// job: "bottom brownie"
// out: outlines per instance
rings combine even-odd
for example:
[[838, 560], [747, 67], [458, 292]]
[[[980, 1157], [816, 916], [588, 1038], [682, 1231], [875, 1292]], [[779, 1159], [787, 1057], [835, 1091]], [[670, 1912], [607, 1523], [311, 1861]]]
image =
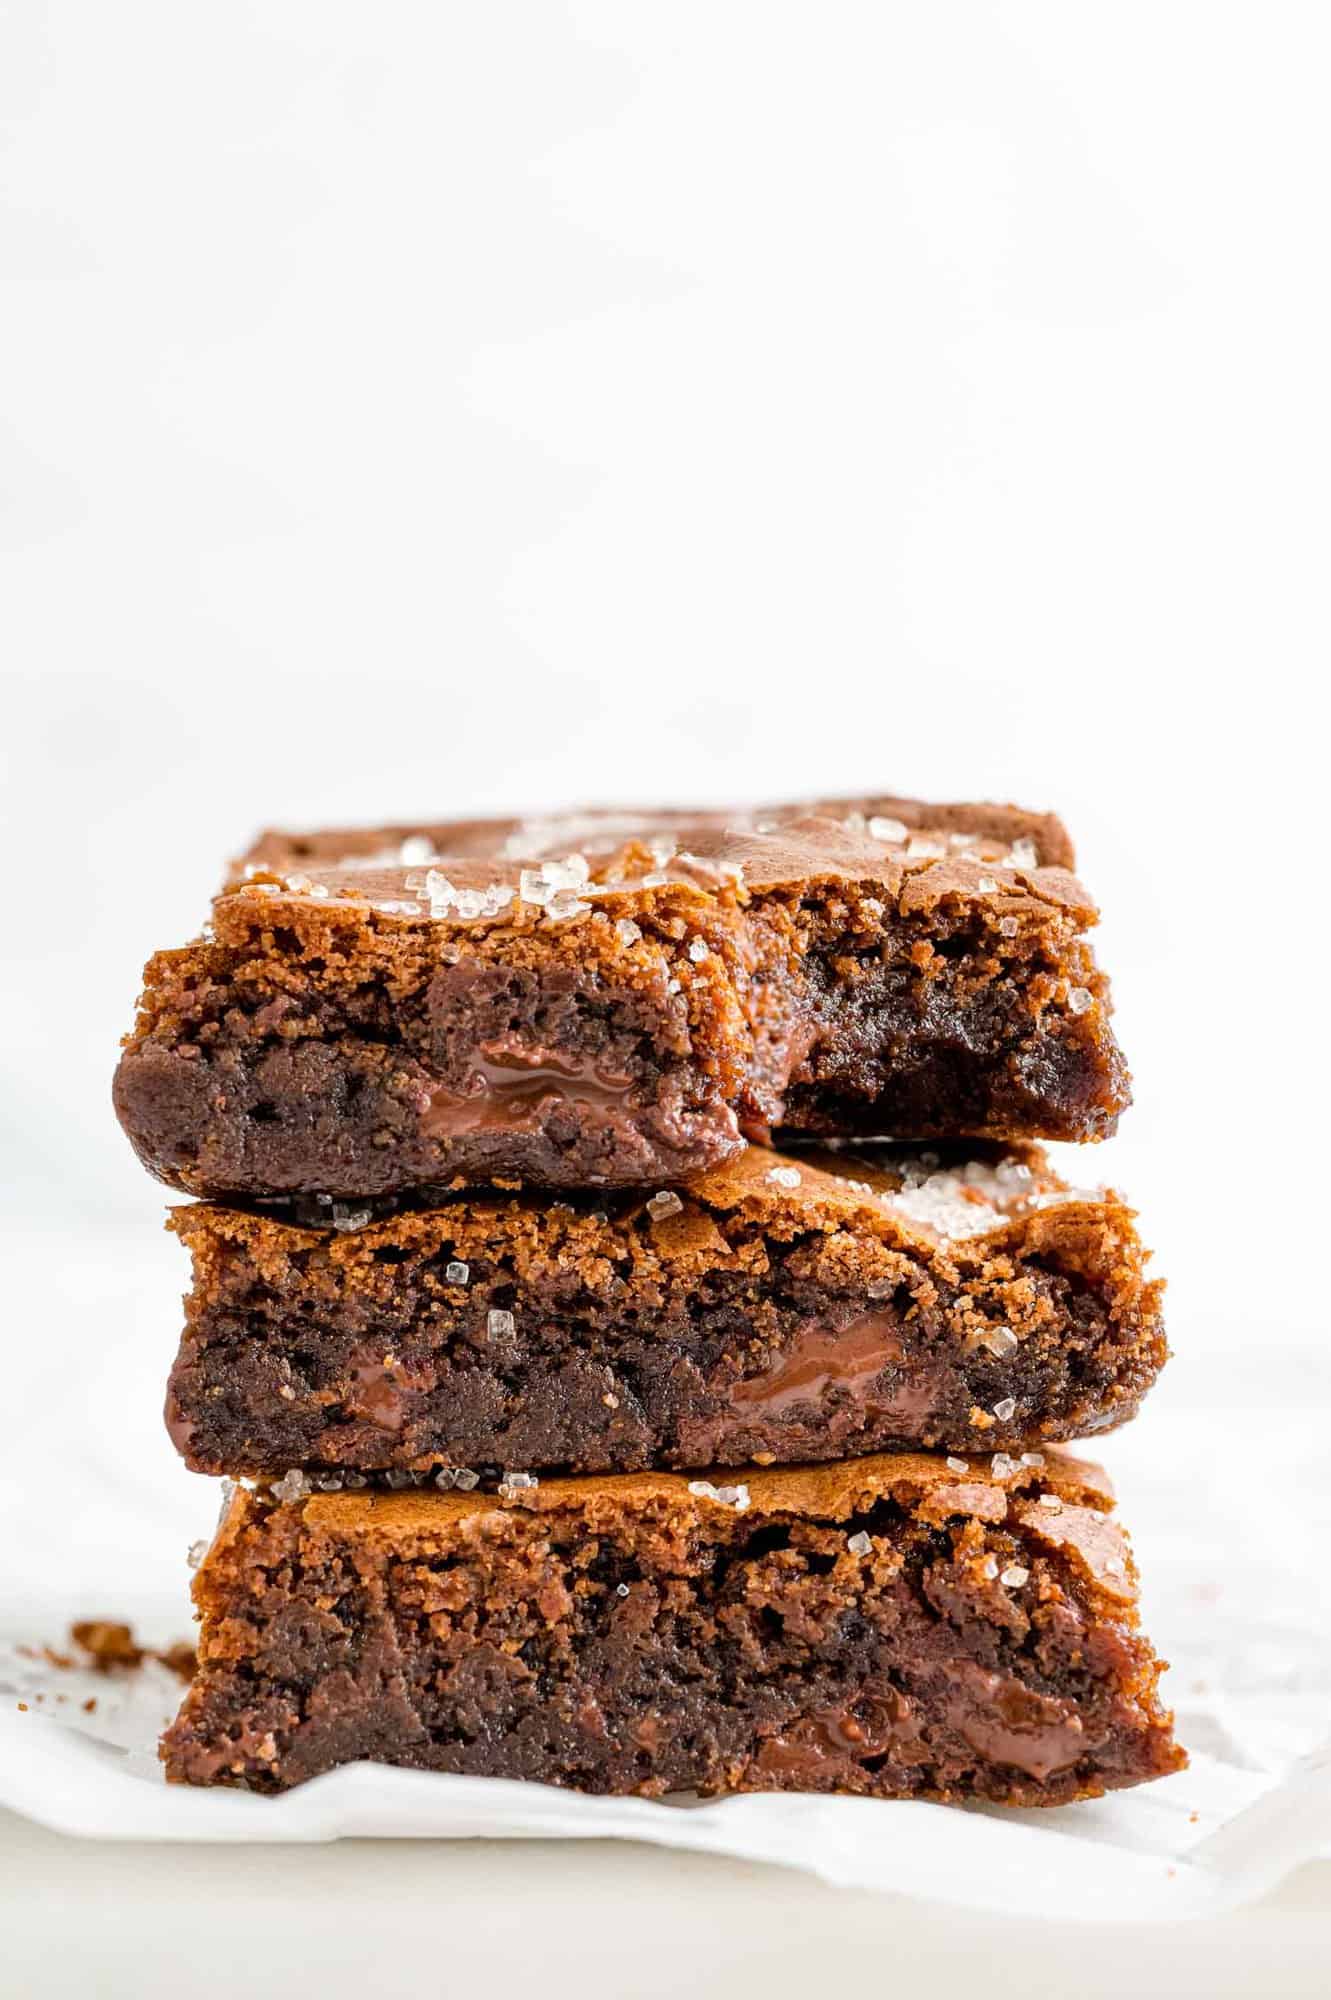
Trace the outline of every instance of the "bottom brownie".
[[488, 1493], [335, 1495], [280, 1506], [249, 1490], [234, 1495], [194, 1584], [202, 1624], [198, 1675], [161, 1749], [171, 1779], [276, 1791], [357, 1758], [462, 1774], [532, 1779], [604, 1794], [787, 1789], [1053, 1805], [1152, 1778], [1184, 1764], [1155, 1691], [1161, 1665], [1137, 1628], [1132, 1564], [1099, 1469], [1052, 1451], [1034, 1463], [891, 1456], [792, 1471], [760, 1471], [721, 1485], [664, 1474], [556, 1480]]

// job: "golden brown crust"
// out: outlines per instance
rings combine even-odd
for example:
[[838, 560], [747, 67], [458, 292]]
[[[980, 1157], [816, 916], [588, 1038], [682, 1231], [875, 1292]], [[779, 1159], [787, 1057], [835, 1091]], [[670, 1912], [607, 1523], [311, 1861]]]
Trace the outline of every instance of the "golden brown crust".
[[[1037, 1465], [1010, 1459], [996, 1472], [990, 1459], [973, 1455], [963, 1469], [934, 1454], [894, 1453], [815, 1466], [753, 1469], [727, 1475], [718, 1490], [747, 1489], [746, 1523], [751, 1526], [776, 1517], [840, 1524], [886, 1498], [934, 1522], [953, 1515], [1037, 1525], [1044, 1538], [1079, 1556], [1098, 1582], [1106, 1561], [1126, 1554], [1126, 1540], [1117, 1525], [1102, 1518], [1116, 1504], [1112, 1484], [1102, 1466], [1050, 1447]], [[701, 1521], [734, 1514], [734, 1507], [703, 1490], [712, 1483], [666, 1472], [547, 1479], [532, 1487], [494, 1492], [378, 1492], [317, 1495], [301, 1503], [310, 1526], [344, 1534], [406, 1541], [446, 1533], [457, 1522], [511, 1510], [537, 1515], [576, 1512], [620, 1514], [627, 1520], [660, 1504], [685, 1518]], [[263, 1503], [243, 1487], [233, 1493], [210, 1552], [215, 1557], [234, 1544]], [[1065, 1516], [1037, 1504], [1042, 1493], [1058, 1498], [1067, 1507]], [[1113, 1595], [1120, 1595], [1123, 1579], [1114, 1578]]]
[[[984, 1271], [998, 1260], [1056, 1256], [1086, 1278], [1109, 1287], [1111, 1306], [1158, 1314], [1163, 1282], [1143, 1280], [1145, 1255], [1134, 1231], [1135, 1213], [1114, 1189], [1073, 1189], [1053, 1171], [1041, 1147], [972, 1148], [973, 1171], [986, 1182], [963, 1190], [974, 1196], [978, 1233], [955, 1236], [908, 1207], [912, 1192], [903, 1183], [903, 1160], [937, 1159], [939, 1177], [965, 1176], [965, 1152], [955, 1147], [943, 1155], [867, 1146], [782, 1152], [749, 1146], [736, 1159], [680, 1185], [674, 1212], [652, 1215], [652, 1193], [598, 1197], [606, 1206], [593, 1210], [523, 1192], [433, 1190], [417, 1205], [398, 1209], [330, 1237], [326, 1229], [211, 1202], [171, 1209], [167, 1226], [203, 1256], [216, 1239], [243, 1242], [263, 1274], [280, 1284], [289, 1254], [319, 1245], [336, 1265], [366, 1264], [385, 1248], [434, 1240], [443, 1226], [461, 1258], [503, 1243], [521, 1264], [553, 1260], [576, 1267], [600, 1261], [636, 1218], [649, 1215], [649, 1227], [633, 1237], [635, 1258], [673, 1283], [685, 1283], [730, 1252], [723, 1224], [733, 1216], [777, 1237], [844, 1230], [920, 1256], [954, 1274]], [[992, 1184], [995, 1165], [1025, 1169], [1005, 1187]]]
[[977, 802], [933, 803], [890, 795], [862, 796], [718, 810], [641, 807], [578, 808], [551, 815], [472, 820], [402, 822], [393, 825], [298, 832], [266, 829], [232, 867], [233, 877], [243, 878], [248, 867], [281, 872], [314, 864], [326, 868], [386, 855], [393, 866], [403, 845], [468, 862], [518, 856], [534, 862], [575, 851], [602, 856], [632, 842], [644, 846], [661, 837], [686, 851], [700, 852], [699, 843], [755, 833], [769, 836], [792, 824], [818, 819], [853, 829], [867, 829], [870, 820], [894, 821], [916, 836], [974, 835], [1007, 848], [1026, 840], [1034, 847], [1036, 866], [1072, 871], [1075, 866], [1075, 852], [1065, 827], [1055, 815], [1033, 813], [1014, 805]]
[[[915, 801], [867, 799], [686, 821], [657, 816], [574, 815], [535, 826], [517, 820], [437, 826], [428, 834], [383, 829], [357, 845], [352, 834], [262, 835], [233, 876], [227, 894], [278, 895], [280, 903], [351, 900], [401, 922], [448, 922], [472, 932], [478, 923], [520, 921], [522, 873], [581, 856], [590, 872], [573, 899], [619, 916], [691, 901], [745, 904], [753, 895], [858, 884], [914, 915], [949, 900], [980, 903], [997, 917], [1031, 921], [1057, 912], [1082, 927], [1096, 922], [1096, 905], [1071, 872], [1072, 845], [1058, 820], [1000, 807], [929, 806]], [[507, 890], [497, 909], [468, 914], [428, 890], [431, 870], [459, 891]], [[393, 856], [414, 841], [429, 841], [433, 858], [406, 863]], [[598, 819], [609, 831], [597, 837]]]
[[[1011, 1460], [997, 1473], [988, 1457], [974, 1456], [961, 1471], [934, 1454], [896, 1453], [813, 1466], [749, 1469], [721, 1481], [722, 1488], [746, 1486], [750, 1503], [744, 1511], [750, 1524], [777, 1515], [839, 1523], [887, 1498], [915, 1511], [989, 1515], [990, 1503], [1006, 1509], [1015, 1496], [1048, 1493], [1077, 1506], [1107, 1509], [1115, 1505], [1112, 1484], [1102, 1466], [1050, 1447], [1039, 1466]], [[390, 1535], [430, 1532], [438, 1524], [511, 1506], [547, 1513], [609, 1505], [631, 1514], [659, 1501], [699, 1517], [728, 1505], [696, 1489], [707, 1484], [682, 1474], [649, 1472], [547, 1480], [518, 1492], [325, 1494], [305, 1502], [312, 1523]]]
[[[1116, 1504], [1112, 1483], [1102, 1467], [1056, 1447], [1018, 1459], [975, 1455], [951, 1461], [931, 1453], [894, 1453], [813, 1466], [745, 1469], [713, 1482], [665, 1472], [548, 1479], [526, 1488], [493, 1492], [377, 1492], [316, 1495], [299, 1504], [311, 1530], [387, 1542], [406, 1549], [447, 1540], [459, 1525], [513, 1512], [540, 1517], [582, 1515], [591, 1529], [606, 1533], [618, 1519], [631, 1534], [634, 1521], [665, 1510], [682, 1534], [695, 1525], [704, 1533], [742, 1514], [747, 1531], [778, 1521], [839, 1525], [867, 1513], [879, 1501], [890, 1501], [931, 1526], [962, 1518], [1022, 1528], [1058, 1550], [1078, 1568], [1088, 1592], [1111, 1608], [1135, 1601], [1136, 1576], [1126, 1535], [1109, 1514]], [[243, 1488], [234, 1492], [194, 1589], [201, 1610], [207, 1606], [210, 1576], [263, 1510], [266, 1502]], [[743, 1507], [716, 1494], [743, 1494]]]

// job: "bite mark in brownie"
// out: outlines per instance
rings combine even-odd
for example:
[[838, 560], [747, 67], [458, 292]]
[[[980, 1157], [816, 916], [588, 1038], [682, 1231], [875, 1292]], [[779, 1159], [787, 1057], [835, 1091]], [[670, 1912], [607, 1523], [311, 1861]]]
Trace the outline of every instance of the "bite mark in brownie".
[[116, 1074], [116, 1110], [143, 1160], [163, 1180], [194, 1193], [259, 1197], [288, 1193], [383, 1194], [457, 1176], [557, 1186], [666, 1183], [718, 1164], [775, 1126], [807, 1134], [1102, 1138], [1127, 1102], [1127, 1074], [1108, 1023], [1108, 989], [1082, 936], [1096, 910], [1068, 869], [1072, 850], [1058, 822], [1000, 807], [930, 807], [891, 798], [731, 815], [585, 816], [554, 823], [475, 822], [402, 835], [393, 865], [342, 836], [263, 837], [244, 876], [216, 900], [211, 935], [149, 962], [140, 1013]]
[[277, 1791], [361, 1757], [430, 1771], [529, 1779], [607, 1794], [801, 1790], [1046, 1806], [1173, 1772], [1184, 1763], [1156, 1694], [1160, 1664], [1137, 1626], [1133, 1564], [1098, 1470], [1053, 1453], [1042, 1467], [957, 1475], [936, 1458], [890, 1457], [792, 1473], [754, 1472], [729, 1487], [662, 1474], [544, 1483], [511, 1494], [339, 1496], [274, 1507], [257, 1494], [236, 1493], [193, 1587], [202, 1622], [198, 1674], [161, 1748], [170, 1779]]
[[318, 1479], [529, 1470], [597, 1471], [809, 1461], [921, 1444], [946, 1451], [1019, 1451], [1109, 1428], [1131, 1417], [1166, 1357], [1158, 1282], [1148, 1282], [1131, 1212], [1113, 1192], [1069, 1189], [1034, 1147], [941, 1153], [882, 1147], [779, 1155], [758, 1147], [676, 1192], [586, 1194], [554, 1203], [526, 1194], [423, 1193], [415, 1202], [308, 1203], [300, 1216], [199, 1205], [174, 1210], [169, 1224], [191, 1249], [196, 1274], [166, 1408], [172, 1438], [194, 1470], [273, 1480], [296, 1468]]

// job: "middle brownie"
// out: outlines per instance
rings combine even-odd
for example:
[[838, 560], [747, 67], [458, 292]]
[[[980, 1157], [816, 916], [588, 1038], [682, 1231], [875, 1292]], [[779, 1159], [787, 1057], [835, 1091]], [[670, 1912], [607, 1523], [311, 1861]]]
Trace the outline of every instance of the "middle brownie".
[[1036, 1148], [971, 1148], [964, 1153], [881, 1147], [785, 1156], [757, 1147], [677, 1192], [549, 1197], [435, 1191], [413, 1203], [311, 1204], [277, 1214], [204, 1203], [174, 1210], [169, 1223], [194, 1254], [194, 1284], [166, 1405], [171, 1437], [194, 1470], [273, 1480], [295, 1468], [328, 1486], [430, 1479], [445, 1486], [516, 1471], [603, 1471], [821, 1461], [901, 1446], [1006, 1452], [1101, 1431], [1131, 1418], [1166, 1357], [1158, 1282], [1146, 1282], [1132, 1214], [1114, 1193], [1067, 1188]]

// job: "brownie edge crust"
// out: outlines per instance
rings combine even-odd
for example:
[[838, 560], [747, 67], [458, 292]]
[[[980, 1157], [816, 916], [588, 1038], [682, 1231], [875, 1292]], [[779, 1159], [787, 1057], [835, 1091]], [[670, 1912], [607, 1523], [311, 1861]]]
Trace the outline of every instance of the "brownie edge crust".
[[722, 1486], [661, 1473], [547, 1482], [495, 1493], [337, 1495], [277, 1506], [244, 1489], [233, 1496], [194, 1585], [202, 1627], [198, 1674], [161, 1751], [171, 1780], [277, 1791], [359, 1758], [449, 1773], [523, 1778], [601, 1794], [799, 1790], [1033, 1805], [1064, 1803], [1168, 1773], [1186, 1762], [1155, 1692], [1162, 1665], [1138, 1629], [1132, 1561], [1099, 1469], [1051, 1451], [1041, 1465], [992, 1469], [915, 1455], [748, 1475]]

